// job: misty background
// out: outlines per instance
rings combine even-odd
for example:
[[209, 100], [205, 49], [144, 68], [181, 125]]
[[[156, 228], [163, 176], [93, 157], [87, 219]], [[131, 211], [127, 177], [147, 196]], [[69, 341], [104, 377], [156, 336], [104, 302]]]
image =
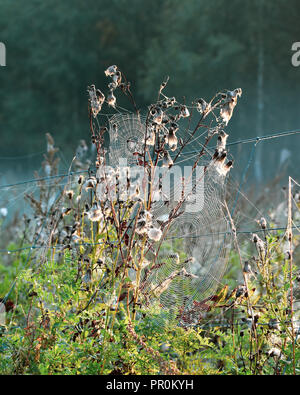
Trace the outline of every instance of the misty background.
[[[81, 138], [89, 142], [89, 128], [86, 86], [92, 84], [104, 90], [108, 82], [103, 71], [111, 64], [118, 65], [132, 85], [132, 91], [142, 112], [156, 97], [159, 86], [166, 76], [170, 77], [166, 93], [180, 100], [185, 97], [186, 103], [201, 97], [209, 99], [217, 92], [228, 89], [242, 88], [243, 92], [226, 132], [230, 134], [228, 142], [300, 128], [299, 103], [300, 67], [292, 67], [292, 44], [300, 40], [300, 2], [296, 0], [213, 0], [52, 0], [47, 2], [40, 0], [0, 0], [0, 41], [6, 45], [6, 67], [0, 67], [0, 131], [1, 135], [0, 154], [0, 184], [23, 180], [32, 176], [34, 170], [39, 168], [46, 145], [45, 133], [51, 133], [62, 154], [61, 166], [66, 169]], [[281, 172], [297, 177], [299, 164], [299, 134], [258, 144], [248, 180], [255, 184], [274, 177]], [[237, 161], [232, 173], [237, 180], [248, 161], [252, 144], [232, 145], [231, 152]], [[118, 96], [118, 105], [125, 105], [125, 101]]]

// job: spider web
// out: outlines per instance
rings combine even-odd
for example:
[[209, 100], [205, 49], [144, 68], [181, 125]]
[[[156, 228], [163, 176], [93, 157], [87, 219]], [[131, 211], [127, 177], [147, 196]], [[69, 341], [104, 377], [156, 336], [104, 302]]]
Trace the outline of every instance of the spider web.
[[110, 142], [109, 157], [109, 162], [111, 166], [119, 166], [119, 158], [127, 158], [127, 165], [135, 165], [137, 161], [136, 156], [132, 155], [136, 152], [142, 152], [145, 140], [145, 133], [146, 131], [145, 120], [139, 118], [130, 114], [117, 114], [111, 117], [109, 121], [110, 126], [109, 129]]
[[[181, 209], [181, 214], [171, 221], [158, 253], [156, 254], [156, 243], [146, 257], [149, 263], [143, 270], [141, 278], [141, 288], [146, 305], [157, 308], [169, 317], [176, 318], [185, 323], [197, 323], [202, 307], [201, 303], [211, 297], [220, 285], [226, 268], [228, 245], [228, 224], [223, 211], [222, 204], [224, 200], [224, 177], [220, 176], [211, 164], [211, 154], [209, 150], [197, 165], [206, 166], [206, 170], [201, 179], [196, 178], [195, 184], [203, 196], [202, 204], [197, 208], [195, 204], [191, 213], [187, 208], [190, 192], [182, 192], [182, 186], [177, 181], [170, 185], [170, 199], [167, 203], [162, 200], [152, 204], [151, 212], [153, 216], [152, 222], [155, 227], [164, 227], [171, 211], [177, 204], [171, 198], [183, 193], [186, 200]], [[110, 165], [117, 165], [120, 158], [126, 158], [129, 166], [137, 163], [135, 152], [143, 152], [146, 128], [145, 118], [139, 118], [132, 114], [118, 114], [110, 118], [110, 124], [109, 133], [110, 137], [109, 158]], [[179, 155], [177, 162], [181, 167], [191, 165], [195, 162], [197, 155]], [[202, 148], [201, 139], [202, 135], [198, 135], [184, 148], [188, 151], [192, 147], [200, 152]], [[191, 131], [183, 127], [178, 133], [178, 137], [186, 139]], [[163, 177], [173, 170], [165, 167]], [[179, 148], [174, 152], [170, 152], [174, 158]]]

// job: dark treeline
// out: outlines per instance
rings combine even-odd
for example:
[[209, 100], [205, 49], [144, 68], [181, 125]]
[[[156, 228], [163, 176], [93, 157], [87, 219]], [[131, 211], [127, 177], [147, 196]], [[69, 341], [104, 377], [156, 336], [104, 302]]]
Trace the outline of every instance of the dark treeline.
[[[45, 133], [50, 131], [68, 159], [73, 152], [80, 138], [88, 139], [87, 101], [86, 86], [92, 83], [103, 89], [108, 83], [103, 70], [111, 64], [117, 64], [132, 83], [133, 90], [140, 108], [145, 108], [156, 96], [159, 85], [166, 76], [170, 77], [167, 93], [190, 101], [200, 97], [209, 98], [219, 90], [241, 87], [244, 92], [230, 125], [231, 140], [300, 127], [299, 110], [300, 67], [292, 67], [291, 60], [293, 42], [300, 41], [300, 2], [296, 0], [213, 0], [54, 0], [50, 1], [34, 0], [1, 0], [0, 11], [0, 39], [7, 47], [7, 66], [0, 68], [1, 99], [0, 103], [1, 155], [20, 155], [43, 150]], [[256, 177], [264, 175], [263, 155], [267, 153], [269, 160], [274, 162], [284, 147], [297, 155], [296, 144], [300, 137], [295, 137], [275, 145], [259, 148], [256, 158]], [[123, 98], [118, 104], [125, 105]]]

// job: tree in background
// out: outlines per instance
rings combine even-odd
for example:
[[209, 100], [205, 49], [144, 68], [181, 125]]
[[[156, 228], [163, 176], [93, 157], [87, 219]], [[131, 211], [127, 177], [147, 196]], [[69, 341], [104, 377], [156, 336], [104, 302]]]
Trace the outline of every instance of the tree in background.
[[[287, 3], [282, 0], [266, 1], [216, 0], [210, 3], [203, 0], [98, 0], [73, 0], [45, 2], [40, 0], [16, 1], [2, 0], [0, 16], [1, 41], [6, 43], [7, 51], [7, 66], [0, 69], [0, 82], [2, 97], [0, 104], [0, 124], [2, 140], [2, 152], [20, 154], [41, 150], [45, 132], [51, 132], [62, 147], [67, 157], [72, 154], [80, 138], [85, 138], [87, 134], [86, 113], [86, 86], [93, 82], [102, 87], [107, 81], [101, 71], [111, 64], [117, 64], [136, 85], [132, 87], [137, 97], [141, 109], [154, 96], [163, 74], [171, 77], [167, 88], [175, 95], [182, 91], [188, 92], [189, 98], [208, 97], [220, 86], [242, 86], [244, 93], [239, 110], [232, 121], [232, 135], [241, 138], [275, 130], [291, 129], [299, 126], [298, 118], [297, 93], [300, 69], [291, 66], [291, 47], [293, 42], [299, 41], [300, 27], [298, 20], [300, 4], [297, 0], [291, 0]], [[279, 152], [273, 152], [270, 157], [274, 162]]]

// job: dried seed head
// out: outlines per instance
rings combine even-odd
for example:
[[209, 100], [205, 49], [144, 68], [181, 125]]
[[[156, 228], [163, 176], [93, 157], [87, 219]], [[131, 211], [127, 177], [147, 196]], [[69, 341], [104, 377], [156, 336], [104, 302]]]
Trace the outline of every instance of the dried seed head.
[[115, 108], [116, 104], [116, 98], [113, 93], [113, 89], [112, 91], [111, 89], [107, 97], [107, 101], [108, 105], [114, 108]]
[[175, 133], [178, 131], [179, 127], [179, 126], [176, 122], [172, 122], [170, 126], [169, 131]]
[[173, 165], [173, 161], [170, 156], [168, 152], [166, 150], [164, 153], [163, 161], [163, 165], [161, 166], [166, 167], [171, 167]]
[[90, 85], [92, 86], [88, 86], [87, 89], [89, 96], [89, 100], [91, 107], [92, 112], [94, 117], [94, 119], [101, 110], [103, 102], [104, 104], [105, 97], [103, 93], [98, 89], [96, 91], [95, 85]]
[[267, 225], [266, 219], [263, 217], [260, 219], [260, 225], [262, 229], [266, 229]]
[[155, 142], [155, 140], [156, 136], [154, 131], [150, 132], [150, 135], [147, 137], [146, 142], [147, 145], [154, 146]]
[[115, 65], [111, 65], [113, 66], [109, 66], [105, 71], [105, 75], [108, 76], [112, 77], [117, 71], [117, 66]]
[[139, 220], [138, 221], [136, 227], [136, 233], [141, 234], [145, 234], [147, 231], [147, 224], [145, 219], [141, 219]]
[[267, 353], [269, 357], [273, 357], [274, 359], [274, 357], [279, 358], [281, 355], [281, 350], [277, 348], [272, 348], [267, 352], [269, 353]]
[[66, 196], [71, 200], [72, 199], [74, 195], [74, 191], [73, 190], [69, 190], [65, 192]]
[[202, 98], [200, 98], [197, 103], [197, 111], [201, 113], [205, 113], [209, 111], [210, 105]]
[[184, 118], [189, 117], [190, 115], [190, 113], [187, 107], [187, 105], [186, 107], [185, 105], [181, 107], [180, 110], [180, 116]]
[[148, 234], [148, 236], [151, 240], [158, 241], [161, 239], [162, 233], [161, 229], [157, 228], [154, 228], [154, 227], [150, 229], [147, 234]]
[[80, 226], [80, 222], [76, 221], [77, 222], [74, 222], [73, 226], [73, 230], [78, 229]]
[[63, 208], [62, 213], [62, 217], [66, 216], [64, 215], [69, 215], [71, 213], [72, 209], [73, 208]]
[[227, 152], [225, 150], [219, 151], [218, 149], [218, 157], [217, 155], [216, 161], [220, 163], [221, 164], [223, 164], [224, 163], [227, 156]]
[[141, 210], [139, 215], [139, 219], [143, 219], [147, 221], [148, 222], [150, 222], [152, 219], [152, 213], [148, 210], [143, 210], [145, 209]]
[[118, 86], [119, 85], [115, 82], [110, 82], [108, 85], [109, 90], [115, 90]]
[[226, 134], [222, 129], [219, 133], [217, 141], [217, 149], [220, 150], [225, 150], [226, 146], [227, 138], [228, 138], [228, 134]]
[[50, 164], [47, 162], [45, 162], [44, 165], [44, 170], [46, 175], [49, 176], [50, 176], [52, 168]]
[[237, 103], [237, 99], [238, 95], [240, 97], [242, 93], [242, 89], [238, 88], [233, 91], [228, 91], [226, 95], [224, 95], [225, 101], [221, 108], [220, 113], [221, 118], [222, 118], [226, 125], [227, 125], [232, 116], [233, 112], [234, 109]]
[[238, 298], [245, 295], [246, 291], [246, 289], [245, 285], [239, 285], [236, 290], [236, 297]]
[[228, 161], [225, 165], [224, 168], [224, 169], [228, 171], [233, 167], [233, 160]]
[[172, 151], [175, 151], [177, 147], [177, 141], [178, 141], [174, 131], [172, 131], [170, 130], [168, 135], [167, 138], [167, 142], [169, 146]]
[[8, 212], [7, 208], [3, 207], [1, 208], [0, 209], [0, 214], [2, 217], [6, 217], [8, 213]]
[[89, 177], [91, 178], [87, 179], [84, 185], [85, 189], [86, 190], [95, 188], [97, 184], [97, 181], [95, 177]]
[[258, 252], [260, 255], [264, 255], [265, 253], [265, 245], [263, 241], [259, 238], [257, 234], [253, 234], [252, 236], [252, 240], [255, 244]]
[[227, 174], [233, 166], [233, 160], [229, 160], [225, 165], [226, 156], [227, 158], [227, 153], [225, 149], [221, 148], [217, 148], [215, 151], [214, 155], [212, 156], [212, 160], [214, 160], [214, 164], [215, 168], [219, 174], [219, 175], [224, 176], [228, 175]]
[[250, 273], [252, 272], [250, 263], [248, 262], [250, 261], [245, 261], [244, 263], [243, 272], [246, 273]]
[[88, 219], [93, 222], [97, 222], [101, 220], [103, 217], [102, 210], [98, 207], [97, 203], [96, 205], [92, 205], [94, 206], [87, 212]]
[[116, 71], [116, 73], [112, 76], [112, 80], [115, 85], [118, 86], [120, 85], [122, 78], [121, 72], [120, 71]]
[[160, 109], [158, 109], [153, 116], [153, 121], [154, 123], [159, 125], [161, 124], [163, 120], [163, 116], [164, 114], [162, 110]]
[[215, 151], [214, 156], [213, 154], [212, 159], [216, 161], [216, 162], [223, 163], [224, 163], [225, 160], [227, 155], [227, 151], [226, 150], [217, 148]]

